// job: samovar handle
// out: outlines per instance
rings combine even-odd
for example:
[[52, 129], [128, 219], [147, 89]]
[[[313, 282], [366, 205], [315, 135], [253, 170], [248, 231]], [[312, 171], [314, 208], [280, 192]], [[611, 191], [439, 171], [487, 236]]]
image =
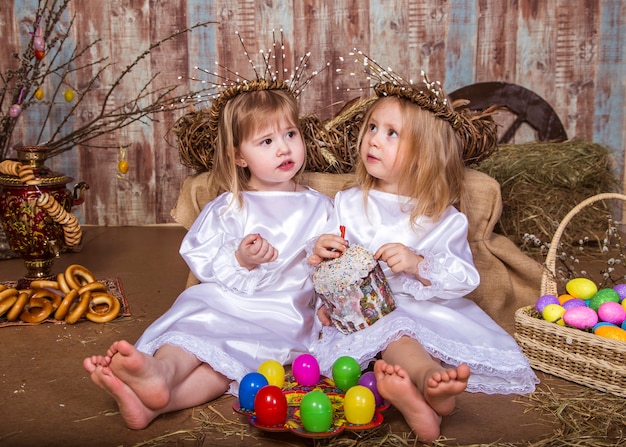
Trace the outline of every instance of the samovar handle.
[[89, 189], [89, 185], [85, 182], [79, 182], [74, 186], [73, 193], [73, 201], [72, 206], [79, 205], [84, 201], [84, 191]]

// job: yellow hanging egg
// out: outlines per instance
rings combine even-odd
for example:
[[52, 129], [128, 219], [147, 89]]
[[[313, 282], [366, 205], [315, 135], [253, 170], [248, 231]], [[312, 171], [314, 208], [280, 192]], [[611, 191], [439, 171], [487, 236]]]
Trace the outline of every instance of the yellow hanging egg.
[[44, 93], [43, 89], [42, 88], [38, 88], [35, 92], [35, 94], [34, 95], [37, 100], [39, 100], [43, 99]]
[[128, 172], [129, 168], [129, 163], [125, 160], [120, 160], [118, 163], [118, 169], [120, 173], [125, 174]]
[[74, 99], [75, 93], [72, 89], [66, 89], [64, 93], [64, 97], [67, 102], [71, 102]]

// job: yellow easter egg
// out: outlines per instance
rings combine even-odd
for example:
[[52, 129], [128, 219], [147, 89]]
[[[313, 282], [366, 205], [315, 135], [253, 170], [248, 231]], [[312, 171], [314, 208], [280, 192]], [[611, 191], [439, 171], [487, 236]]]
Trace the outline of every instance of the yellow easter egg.
[[282, 364], [275, 360], [267, 360], [262, 362], [258, 368], [257, 372], [261, 373], [267, 380], [270, 385], [274, 385], [280, 388], [282, 388], [284, 381], [285, 376], [285, 372], [284, 368]]
[[74, 99], [75, 93], [72, 89], [66, 89], [64, 93], [64, 97], [67, 102], [71, 102]]
[[595, 295], [598, 290], [596, 284], [589, 279], [585, 278], [575, 278], [567, 282], [566, 287], [568, 294], [576, 298], [583, 299], [583, 300], [588, 299]]
[[43, 89], [42, 88], [38, 88], [35, 92], [35, 94], [34, 95], [37, 100], [39, 100], [43, 99], [44, 93]]
[[609, 325], [601, 326], [595, 329], [594, 334], [607, 338], [622, 341], [626, 341], [626, 330], [620, 328], [620, 327]]
[[548, 304], [543, 310], [542, 315], [543, 319], [550, 322], [556, 323], [560, 325], [564, 326], [565, 324], [562, 318], [564, 313], [565, 313], [565, 309], [561, 306], [557, 304]]

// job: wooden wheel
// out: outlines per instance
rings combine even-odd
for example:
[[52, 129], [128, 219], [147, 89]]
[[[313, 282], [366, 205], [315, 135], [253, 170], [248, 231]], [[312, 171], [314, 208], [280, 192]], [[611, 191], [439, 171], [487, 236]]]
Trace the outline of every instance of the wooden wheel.
[[484, 82], [463, 87], [453, 92], [449, 96], [454, 101], [464, 99], [470, 102], [461, 108], [466, 107], [472, 110], [484, 110], [493, 105], [499, 105], [515, 116], [514, 120], [501, 135], [498, 143], [507, 143], [511, 141], [522, 124], [526, 123], [536, 131], [538, 141], [552, 141], [559, 142], [567, 140], [567, 134], [558, 116], [549, 103], [532, 91], [516, 84], [501, 82]]

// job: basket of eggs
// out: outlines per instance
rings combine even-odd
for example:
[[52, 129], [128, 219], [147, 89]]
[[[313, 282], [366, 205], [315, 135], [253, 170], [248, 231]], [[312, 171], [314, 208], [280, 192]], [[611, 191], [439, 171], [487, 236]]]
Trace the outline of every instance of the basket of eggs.
[[615, 193], [602, 193], [588, 198], [577, 205], [562, 220], [556, 230], [547, 253], [539, 297], [534, 306], [527, 306], [517, 310], [515, 316], [515, 337], [533, 368], [588, 387], [626, 398], [626, 288], [626, 284], [619, 284], [614, 287], [599, 289], [593, 281], [585, 278], [576, 278], [569, 280], [560, 294], [557, 288], [555, 264], [560, 238], [570, 220], [585, 207], [597, 201], [616, 199], [626, 201], [626, 195]]

